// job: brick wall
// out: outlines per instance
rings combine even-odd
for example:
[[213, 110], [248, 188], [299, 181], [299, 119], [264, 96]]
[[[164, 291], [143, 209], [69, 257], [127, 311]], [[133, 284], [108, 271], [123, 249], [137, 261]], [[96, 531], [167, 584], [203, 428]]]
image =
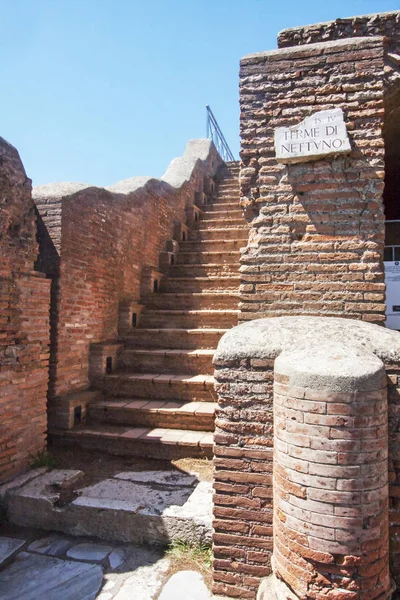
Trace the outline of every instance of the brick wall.
[[213, 546], [214, 560], [213, 567], [214, 593], [224, 596], [254, 599], [261, 579], [271, 573], [271, 559], [273, 547], [273, 490], [272, 483], [273, 459], [273, 360], [247, 359], [239, 360], [216, 357], [216, 389], [218, 396], [218, 407], [214, 440], [214, 525]]
[[[146, 270], [158, 271], [160, 267], [160, 253], [166, 250], [167, 241], [173, 239], [176, 225], [186, 221], [186, 207], [193, 203], [195, 192], [202, 190], [204, 176], [214, 173], [221, 161], [209, 140], [195, 140], [189, 143], [184, 156], [172, 162], [163, 179], [137, 178], [123, 181], [106, 189], [74, 184], [60, 184], [40, 186], [34, 190], [35, 203], [42, 219], [41, 262], [52, 277], [52, 337], [50, 397], [54, 398], [86, 389], [89, 384], [89, 356], [91, 343], [117, 340], [120, 306], [130, 302], [137, 302], [152, 278], [145, 278]], [[54, 259], [48, 258], [52, 247]]]
[[[398, 162], [398, 138], [400, 15], [399, 11], [345, 19], [282, 31], [278, 38], [279, 50], [248, 56], [241, 61], [240, 77], [241, 129], [241, 201], [251, 224], [248, 246], [242, 256], [241, 321], [268, 316], [308, 314], [343, 317], [382, 324], [385, 318], [383, 265], [384, 221], [384, 191], [386, 218], [394, 218], [396, 192], [392, 173]], [[217, 385], [220, 401], [216, 452], [229, 456], [239, 451], [245, 460], [245, 471], [252, 471], [253, 458], [244, 458], [246, 450], [268, 453], [255, 440], [259, 431], [259, 439], [272, 449], [272, 361], [261, 361], [256, 352], [240, 361], [217, 363]], [[334, 108], [343, 109], [352, 148], [348, 156], [285, 166], [276, 162], [273, 142], [274, 128], [295, 125], [315, 111]], [[399, 421], [400, 373], [398, 358], [387, 355], [384, 362], [388, 373], [390, 501], [389, 518], [392, 573], [400, 585], [400, 530]], [[241, 574], [242, 566], [226, 566], [216, 569], [216, 585], [229, 595], [235, 595], [235, 589], [223, 590], [226, 585], [239, 585], [236, 596], [251, 597], [251, 581]], [[260, 500], [261, 518], [269, 518], [272, 510], [271, 500]], [[254, 510], [246, 531], [251, 533], [259, 518]], [[268, 550], [264, 547], [259, 560], [268, 567]], [[245, 550], [240, 559], [254, 566]], [[253, 497], [251, 485], [244, 492], [249, 499]], [[220, 571], [232, 571], [229, 582]], [[394, 243], [390, 236], [393, 232], [387, 230], [387, 243]], [[228, 557], [230, 552], [225, 546], [220, 553]], [[266, 472], [266, 481], [270, 481], [271, 465]], [[224, 498], [224, 504], [235, 500]]]
[[33, 270], [38, 251], [36, 239], [35, 209], [31, 196], [31, 182], [27, 177], [16, 149], [0, 137], [0, 304], [1, 308], [0, 363], [0, 480], [6, 479], [25, 469], [32, 462], [32, 458], [45, 447], [46, 435], [46, 398], [48, 379], [49, 342], [49, 282], [42, 273]]
[[[241, 134], [241, 200], [251, 222], [249, 243], [242, 257], [241, 320], [288, 314], [317, 314], [329, 316], [342, 316], [380, 323], [385, 319], [383, 264], [384, 218], [382, 197], [384, 185], [384, 143], [382, 133], [384, 118], [384, 87], [385, 63], [383, 37], [360, 38], [342, 40], [283, 49], [249, 56], [241, 60], [240, 75]], [[334, 108], [343, 109], [352, 146], [350, 155], [305, 163], [288, 165], [277, 164], [272, 137], [276, 127], [294, 125], [315, 111]]]

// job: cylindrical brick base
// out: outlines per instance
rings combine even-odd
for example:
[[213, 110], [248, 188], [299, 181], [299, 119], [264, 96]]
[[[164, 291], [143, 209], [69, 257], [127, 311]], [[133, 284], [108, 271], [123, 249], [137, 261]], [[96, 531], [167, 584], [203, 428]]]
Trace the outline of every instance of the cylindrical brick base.
[[274, 572], [301, 600], [387, 600], [391, 594], [388, 551], [388, 531], [387, 400], [385, 374], [382, 362], [371, 354], [357, 355], [347, 348], [329, 347], [282, 353], [275, 361], [274, 411]]

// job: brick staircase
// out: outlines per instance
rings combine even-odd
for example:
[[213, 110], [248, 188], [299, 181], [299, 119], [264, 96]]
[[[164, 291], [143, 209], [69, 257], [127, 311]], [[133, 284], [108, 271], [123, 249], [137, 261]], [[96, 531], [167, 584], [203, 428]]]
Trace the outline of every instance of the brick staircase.
[[170, 459], [174, 458], [212, 456], [215, 402], [212, 358], [220, 337], [230, 328], [237, 324], [238, 314], [239, 267], [240, 249], [247, 244], [248, 228], [239, 206], [238, 163], [225, 163], [216, 175], [216, 190], [205, 204], [195, 209], [196, 219], [191, 222], [172, 264], [160, 282], [158, 291], [142, 296], [141, 303], [143, 307], [136, 327], [123, 336], [118, 362], [120, 366], [117, 370], [101, 376], [96, 385], [102, 390], [102, 399], [88, 404], [86, 423], [63, 431], [52, 431], [52, 437], [62, 443], [78, 443], [86, 447], [102, 449], [113, 453]]

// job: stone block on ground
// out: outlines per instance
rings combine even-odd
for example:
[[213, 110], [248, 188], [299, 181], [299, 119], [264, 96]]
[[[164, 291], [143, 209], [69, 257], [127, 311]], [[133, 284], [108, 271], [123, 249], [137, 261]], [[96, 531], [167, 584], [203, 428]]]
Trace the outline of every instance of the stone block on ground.
[[72, 545], [73, 541], [60, 536], [56, 534], [52, 534], [52, 535], [36, 540], [29, 545], [28, 551], [46, 555], [62, 557], [65, 554], [71, 545]]
[[[124, 542], [166, 545], [177, 539], [192, 543], [209, 541], [211, 537], [212, 499], [212, 488], [210, 482], [200, 482], [193, 488], [194, 476], [182, 474], [171, 483], [168, 472], [139, 471], [136, 475], [128, 472], [126, 479], [121, 472], [115, 477], [106, 479], [85, 488], [76, 490], [77, 497], [63, 504], [62, 511], [59, 505], [62, 498], [63, 482], [75, 478], [76, 471], [52, 471], [30, 482], [10, 495], [7, 515], [11, 523], [22, 526], [38, 528], [62, 532], [75, 536], [97, 537], [103, 540]], [[141, 481], [130, 481], [135, 477]]]
[[67, 556], [76, 560], [100, 563], [113, 551], [113, 548], [110, 546], [94, 543], [88, 542], [90, 543], [81, 543], [77, 544], [70, 548], [67, 552]]

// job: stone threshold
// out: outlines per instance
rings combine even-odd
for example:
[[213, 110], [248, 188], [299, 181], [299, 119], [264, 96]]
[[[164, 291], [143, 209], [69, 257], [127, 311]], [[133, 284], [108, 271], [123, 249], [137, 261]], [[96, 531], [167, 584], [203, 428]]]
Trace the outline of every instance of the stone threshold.
[[209, 543], [211, 539], [212, 503], [212, 486], [210, 482], [199, 481], [196, 475], [178, 471], [127, 471], [116, 474], [87, 487], [79, 488], [79, 481], [83, 476], [83, 472], [78, 470], [54, 470], [47, 472], [39, 468], [0, 487], [0, 498], [10, 523], [14, 525], [64, 533], [73, 536], [94, 537], [111, 542], [120, 542], [166, 546], [175, 540], [181, 540], [190, 543]]

